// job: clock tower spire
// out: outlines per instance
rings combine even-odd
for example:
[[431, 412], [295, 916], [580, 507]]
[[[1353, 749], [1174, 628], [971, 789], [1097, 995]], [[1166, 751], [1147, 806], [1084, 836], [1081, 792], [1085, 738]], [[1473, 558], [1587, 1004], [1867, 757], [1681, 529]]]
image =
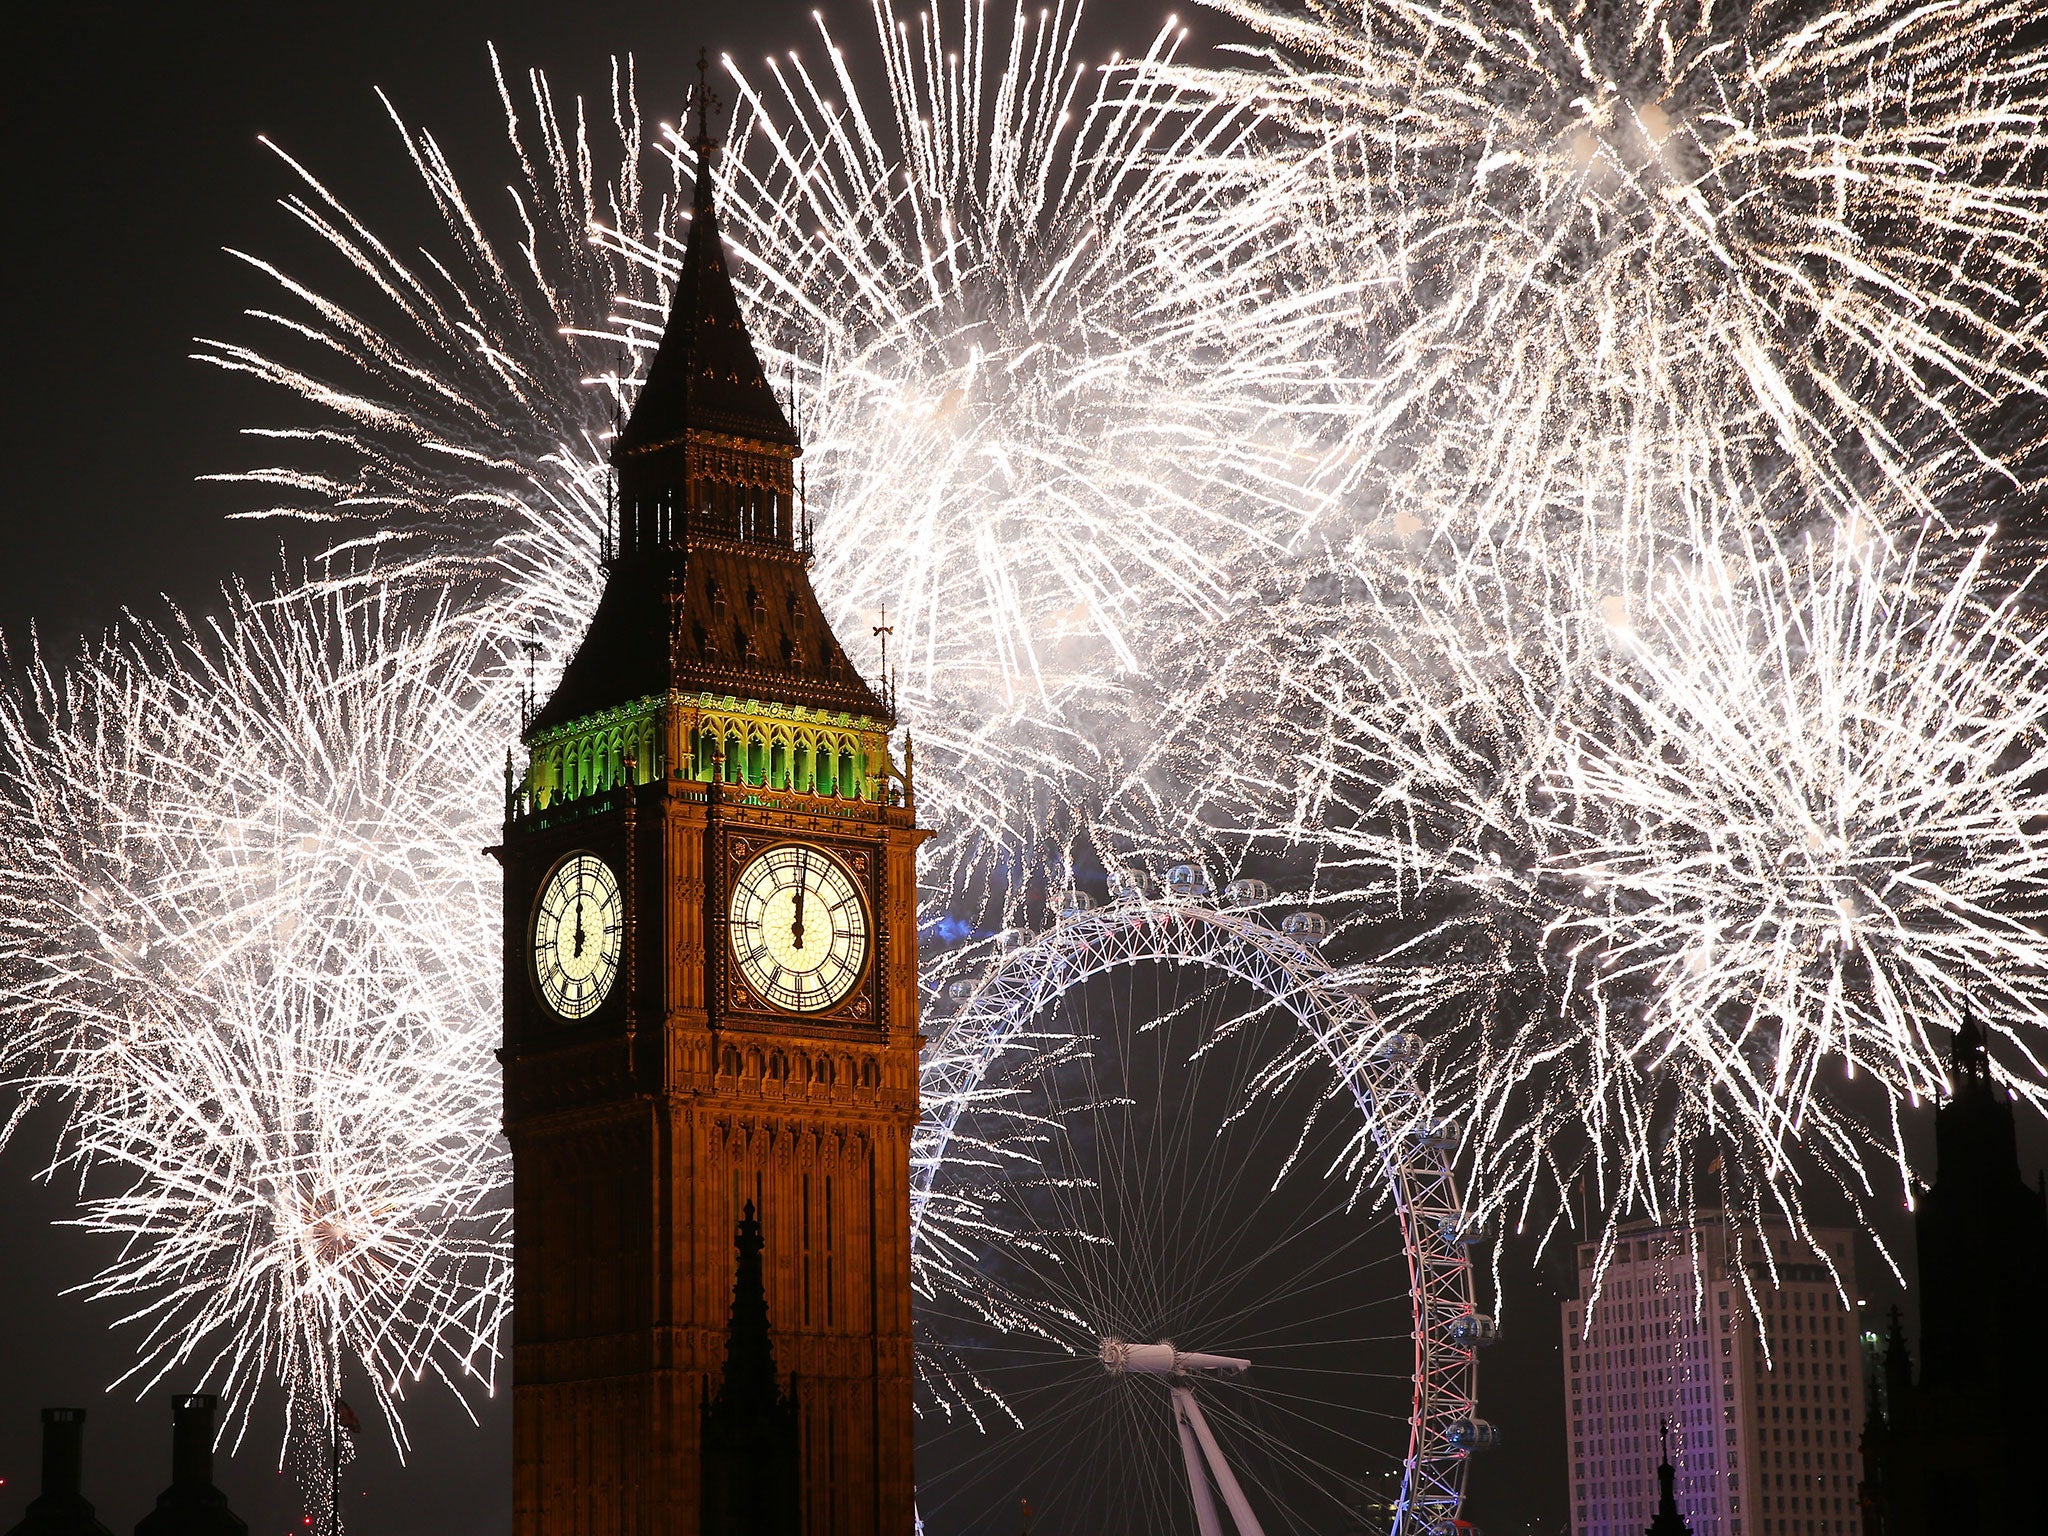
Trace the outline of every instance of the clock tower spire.
[[709, 90], [699, 85], [697, 190], [668, 322], [612, 457], [618, 484], [618, 536], [594, 619], [551, 696], [525, 726], [525, 768], [511, 771], [505, 826], [505, 1124], [513, 1155], [515, 1536], [687, 1536], [701, 1530], [705, 1409], [725, 1370], [738, 1229], [751, 1233], [779, 1385], [795, 1405], [798, 1496], [805, 1530], [907, 1536], [913, 1525], [908, 1146], [917, 1110], [916, 823], [908, 782], [891, 755], [892, 712], [849, 662], [812, 592], [792, 473], [801, 445], [765, 376], [730, 277], [715, 201]]

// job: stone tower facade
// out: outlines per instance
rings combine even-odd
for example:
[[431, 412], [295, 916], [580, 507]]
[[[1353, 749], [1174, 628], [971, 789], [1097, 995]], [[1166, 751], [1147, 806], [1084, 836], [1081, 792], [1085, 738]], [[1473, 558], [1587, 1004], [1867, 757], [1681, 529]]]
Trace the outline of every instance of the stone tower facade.
[[526, 763], [507, 765], [503, 1105], [515, 1171], [514, 1388], [516, 1536], [692, 1536], [705, 1518], [705, 1432], [726, 1363], [739, 1231], [749, 1233], [783, 1398], [796, 1412], [798, 1504], [805, 1532], [907, 1536], [912, 1526], [912, 1373], [908, 1150], [917, 1110], [916, 828], [911, 763], [891, 756], [892, 711], [852, 667], [814, 597], [792, 466], [802, 449], [759, 363], [729, 276], [710, 179], [714, 154], [700, 104], [700, 166], [686, 250], [666, 330], [614, 452], [618, 521], [597, 613], [552, 695], [525, 726]]

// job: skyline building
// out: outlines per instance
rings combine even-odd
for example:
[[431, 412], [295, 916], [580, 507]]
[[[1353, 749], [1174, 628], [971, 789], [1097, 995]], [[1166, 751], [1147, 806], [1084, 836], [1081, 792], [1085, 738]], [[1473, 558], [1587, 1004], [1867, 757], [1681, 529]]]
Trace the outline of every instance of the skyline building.
[[[154, 1507], [134, 1526], [135, 1536], [246, 1536], [247, 1524], [233, 1512], [213, 1477], [215, 1395], [191, 1392], [173, 1396], [172, 1482], [158, 1497]], [[82, 1492], [83, 1442], [87, 1411], [79, 1408], [55, 1407], [42, 1409], [42, 1478], [40, 1495], [29, 1504], [22, 1521], [7, 1530], [7, 1536], [113, 1536]]]
[[[1695, 1536], [1851, 1536], [1860, 1529], [1858, 1444], [1862, 1419], [1860, 1330], [1842, 1295], [1856, 1296], [1853, 1236], [1845, 1229], [1815, 1229], [1812, 1247], [1782, 1224], [1767, 1224], [1763, 1238], [1733, 1226], [1722, 1212], [1703, 1209], [1692, 1222], [1639, 1221], [1621, 1226], [1596, 1299], [1593, 1284], [1599, 1245], [1579, 1245], [1577, 1295], [1561, 1304], [1573, 1536], [1639, 1536], [1658, 1515], [1658, 1487], [1651, 1474], [1668, 1453], [1677, 1509]], [[1669, 1452], [1662, 1451], [1662, 1426], [1669, 1422]]]
[[1963, 1536], [2044, 1528], [2039, 1476], [2034, 1467], [2048, 1424], [2048, 1179], [2029, 1187], [2019, 1166], [2013, 1102], [1996, 1079], [1983, 1030], [1966, 1015], [1953, 1046], [1950, 1095], [1935, 1108], [1936, 1170], [1915, 1208], [1920, 1354], [1917, 1381], [1902, 1319], [1895, 1308], [1882, 1348], [1874, 1335], [1866, 1338], [1872, 1365], [1865, 1445], [1867, 1536]]

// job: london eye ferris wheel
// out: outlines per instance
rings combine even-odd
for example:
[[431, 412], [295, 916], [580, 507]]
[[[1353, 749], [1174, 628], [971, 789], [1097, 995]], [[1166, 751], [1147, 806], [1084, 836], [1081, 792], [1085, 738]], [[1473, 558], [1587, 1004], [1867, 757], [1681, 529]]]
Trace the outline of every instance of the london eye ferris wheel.
[[1321, 924], [1311, 911], [1269, 921], [1265, 887], [1242, 880], [1213, 897], [1201, 872], [1183, 865], [1156, 897], [1129, 886], [1103, 908], [1072, 892], [1043, 933], [1006, 933], [942, 965], [923, 1072], [925, 1113], [913, 1150], [913, 1262], [919, 1302], [919, 1508], [926, 1532], [1010, 1531], [1032, 1516], [1042, 1529], [1156, 1531], [1448, 1533], [1459, 1514], [1468, 1457], [1494, 1436], [1476, 1410], [1476, 1353], [1494, 1327], [1477, 1303], [1472, 1253], [1478, 1234], [1465, 1213], [1451, 1165], [1455, 1141], [1432, 1112], [1421, 1041], [1379, 1023], [1368, 1001], [1320, 954]]

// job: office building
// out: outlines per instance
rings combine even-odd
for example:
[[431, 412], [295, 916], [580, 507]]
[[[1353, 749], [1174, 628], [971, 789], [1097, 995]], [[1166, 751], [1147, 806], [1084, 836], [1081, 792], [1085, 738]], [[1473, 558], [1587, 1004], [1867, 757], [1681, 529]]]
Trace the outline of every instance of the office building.
[[1816, 1229], [1812, 1246], [1783, 1226], [1766, 1225], [1761, 1236], [1717, 1211], [1700, 1211], [1691, 1222], [1640, 1221], [1621, 1227], [1596, 1286], [1600, 1245], [1580, 1245], [1578, 1295], [1561, 1305], [1573, 1536], [1640, 1536], [1658, 1514], [1657, 1469], [1667, 1422], [1677, 1508], [1695, 1536], [1850, 1536], [1860, 1529], [1858, 1444], [1863, 1408], [1858, 1320], [1842, 1297], [1855, 1297], [1854, 1244], [1847, 1230]]

